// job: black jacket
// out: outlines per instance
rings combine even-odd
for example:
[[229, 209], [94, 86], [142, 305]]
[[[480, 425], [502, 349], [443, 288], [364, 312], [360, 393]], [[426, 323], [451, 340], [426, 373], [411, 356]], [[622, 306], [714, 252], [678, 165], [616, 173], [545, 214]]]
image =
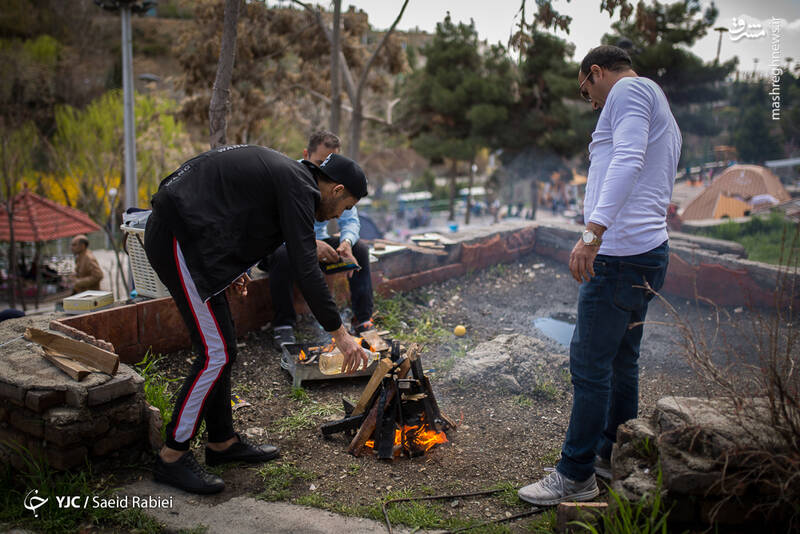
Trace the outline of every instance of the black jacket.
[[272, 149], [258, 146], [235, 145], [216, 148], [191, 159], [162, 181], [152, 200], [154, 214], [171, 228], [181, 247], [188, 268], [199, 293], [204, 301], [223, 290], [246, 271], [285, 242], [295, 279], [314, 316], [328, 332], [341, 326], [341, 320], [319, 265], [314, 231], [315, 211], [321, 196], [316, 180], [305, 166]]

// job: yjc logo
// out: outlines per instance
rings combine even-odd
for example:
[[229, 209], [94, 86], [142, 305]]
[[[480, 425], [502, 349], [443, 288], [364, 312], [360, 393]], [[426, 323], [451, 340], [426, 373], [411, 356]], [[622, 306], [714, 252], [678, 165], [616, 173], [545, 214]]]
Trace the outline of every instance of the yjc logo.
[[38, 517], [37, 509], [42, 506], [48, 502], [49, 498], [44, 498], [38, 497], [38, 489], [35, 489], [28, 492], [24, 500], [24, 507], [34, 513], [34, 517]]

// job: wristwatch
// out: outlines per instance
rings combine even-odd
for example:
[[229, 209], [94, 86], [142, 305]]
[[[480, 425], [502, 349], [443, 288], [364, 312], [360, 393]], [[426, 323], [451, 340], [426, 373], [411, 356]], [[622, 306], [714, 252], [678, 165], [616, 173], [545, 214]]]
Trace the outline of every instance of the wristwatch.
[[585, 246], [600, 246], [602, 242], [602, 239], [589, 229], [585, 229], [582, 234], [582, 240]]

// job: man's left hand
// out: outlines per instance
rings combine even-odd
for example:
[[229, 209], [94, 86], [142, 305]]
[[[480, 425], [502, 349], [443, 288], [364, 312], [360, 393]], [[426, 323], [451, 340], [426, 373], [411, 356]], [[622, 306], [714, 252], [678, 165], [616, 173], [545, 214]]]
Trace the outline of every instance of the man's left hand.
[[245, 273], [235, 281], [232, 284], [233, 289], [238, 295], [243, 296], [247, 296], [247, 284], [252, 280], [247, 273]]
[[[353, 257], [352, 246], [349, 240], [345, 239], [346, 240], [342, 240], [336, 250], [340, 257], [342, 261], [350, 263], [355, 263], [360, 270], [360, 266], [354, 256]], [[357, 269], [353, 269], [355, 270], [348, 271], [347, 276], [348, 278], [353, 277], [352, 276]]]

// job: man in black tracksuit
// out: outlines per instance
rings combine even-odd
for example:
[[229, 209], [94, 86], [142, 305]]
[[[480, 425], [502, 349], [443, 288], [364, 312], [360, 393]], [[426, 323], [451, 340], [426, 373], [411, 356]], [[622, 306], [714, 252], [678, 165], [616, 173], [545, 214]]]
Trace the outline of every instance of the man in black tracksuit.
[[285, 242], [294, 275], [308, 304], [318, 321], [331, 335], [345, 357], [344, 370], [350, 372], [367, 363], [367, 357], [342, 324], [318, 262], [313, 221], [337, 218], [343, 210], [352, 208], [367, 192], [367, 180], [359, 165], [345, 157], [334, 154], [319, 167], [308, 161], [298, 162], [266, 147], [240, 145], [217, 148], [191, 159], [162, 181], [152, 200], [153, 211], [146, 226], [145, 249], [151, 265], [172, 296], [188, 328], [198, 356], [179, 393], [167, 431], [167, 440], [156, 461], [155, 479], [195, 493], [213, 493], [224, 490], [224, 482], [201, 467], [188, 449], [202, 419], [206, 421], [209, 442], [206, 448], [206, 464], [213, 465], [231, 461], [262, 462], [279, 456], [276, 446], [249, 444], [233, 430], [230, 397], [230, 368], [236, 356], [235, 332], [225, 291], [230, 286], [244, 294], [248, 269]]

